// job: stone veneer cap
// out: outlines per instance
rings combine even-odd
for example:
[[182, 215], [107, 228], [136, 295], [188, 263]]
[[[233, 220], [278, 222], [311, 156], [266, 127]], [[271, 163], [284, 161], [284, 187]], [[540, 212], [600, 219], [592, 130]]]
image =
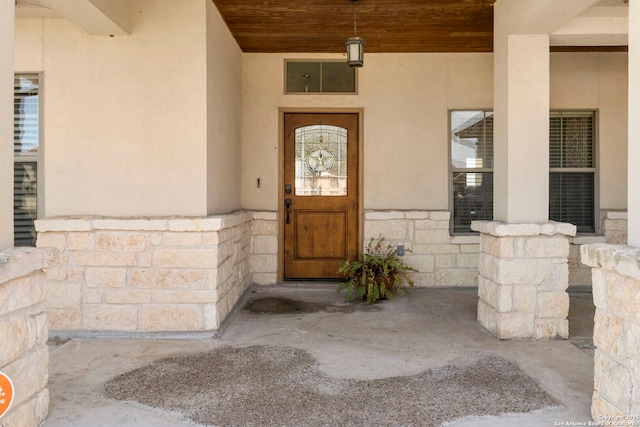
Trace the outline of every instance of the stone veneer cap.
[[607, 219], [616, 220], [627, 220], [628, 218], [628, 213], [625, 211], [608, 211], [606, 215]]
[[256, 212], [252, 212], [253, 218], [255, 220], [270, 220], [274, 221], [278, 219], [278, 213], [275, 211], [254, 211]]
[[51, 218], [46, 218], [35, 220], [34, 223], [36, 231], [41, 232], [76, 231], [91, 231], [91, 225], [90, 218], [86, 217], [49, 217]]
[[497, 237], [535, 236], [542, 235], [552, 236], [556, 235], [575, 236], [577, 231], [576, 225], [551, 221], [540, 223], [506, 223], [498, 221], [472, 221], [471, 229], [475, 231]]
[[75, 216], [63, 217], [50, 217], [34, 221], [37, 232], [83, 232], [95, 230], [147, 231], [187, 231], [196, 232], [217, 231], [238, 225], [251, 219], [251, 213], [242, 210], [227, 214], [198, 217], [109, 217], [93, 216], [79, 217]]
[[411, 210], [407, 211], [399, 210], [367, 210], [365, 213], [365, 219], [368, 220], [404, 220], [402, 219], [425, 220], [429, 219], [432, 220], [448, 221], [450, 218], [450, 211], [415, 211]]
[[0, 252], [0, 284], [7, 282], [15, 278], [25, 276], [44, 267], [44, 251], [40, 249], [28, 247], [22, 248], [11, 248]]
[[404, 219], [404, 213], [401, 211], [365, 211], [365, 220], [393, 220]]
[[615, 245], [599, 243], [597, 244], [587, 244], [580, 247], [582, 263], [595, 268], [602, 268], [615, 271], [620, 274], [632, 277], [640, 281], [640, 248], [626, 245]]

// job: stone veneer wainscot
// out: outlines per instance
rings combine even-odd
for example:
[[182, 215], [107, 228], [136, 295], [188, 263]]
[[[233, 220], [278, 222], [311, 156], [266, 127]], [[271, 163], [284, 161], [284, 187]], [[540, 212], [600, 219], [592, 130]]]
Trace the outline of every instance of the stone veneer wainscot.
[[[398, 244], [403, 244], [412, 251], [406, 255], [405, 260], [419, 270], [420, 274], [414, 275], [417, 287], [438, 287], [477, 286], [480, 235], [451, 235], [449, 229], [450, 215], [449, 211], [365, 211], [365, 247], [370, 237], [384, 236], [387, 241]], [[618, 211], [602, 211], [602, 230], [605, 235], [582, 235], [569, 238], [568, 266], [569, 270], [569, 286], [591, 287], [591, 269], [580, 262], [580, 248], [581, 244], [600, 243], [617, 243], [622, 238], [626, 243], [626, 212]]]
[[[123, 331], [136, 332], [167, 331], [206, 331], [218, 329], [249, 284], [264, 285], [276, 284], [278, 276], [278, 214], [272, 211], [239, 211], [229, 214], [198, 218], [123, 218], [77, 217], [47, 218], [36, 222], [39, 233], [38, 246], [47, 247], [47, 305], [50, 310], [50, 326], [52, 330], [75, 331]], [[449, 231], [450, 212], [446, 211], [425, 211], [369, 210], [365, 213], [364, 232], [364, 246], [373, 237], [384, 236], [388, 242], [404, 245], [407, 250], [405, 260], [420, 271], [413, 276], [417, 287], [477, 286], [480, 235], [451, 235]], [[571, 285], [590, 286], [590, 269], [579, 262], [579, 244], [605, 241], [603, 236], [581, 236], [572, 239], [569, 256], [569, 280]], [[610, 233], [614, 229], [621, 232], [613, 235], [620, 238], [626, 229], [626, 213], [610, 211], [602, 214]]]
[[451, 236], [449, 228], [450, 212], [446, 211], [365, 211], [364, 242], [365, 247], [371, 238], [382, 236], [390, 243], [404, 245], [407, 251], [404, 260], [410, 265], [418, 269], [419, 273], [412, 274], [414, 280], [417, 287], [461, 287], [476, 286], [478, 270], [479, 235]]
[[11, 249], [0, 253], [0, 370], [12, 379], [14, 386], [15, 394], [12, 406], [0, 421], [0, 425], [9, 426], [34, 427], [40, 424], [48, 414], [49, 394], [47, 387], [48, 379], [47, 317], [45, 312], [44, 295], [45, 276], [42, 270], [44, 264], [43, 251], [31, 248], [26, 249]]
[[49, 311], [50, 329], [58, 331], [112, 331], [138, 333], [198, 332], [218, 330], [249, 285], [249, 254], [252, 212], [240, 211], [233, 214], [195, 218], [118, 218], [80, 217], [48, 218], [36, 221], [39, 247], [47, 248], [45, 271], [47, 275], [46, 300]]

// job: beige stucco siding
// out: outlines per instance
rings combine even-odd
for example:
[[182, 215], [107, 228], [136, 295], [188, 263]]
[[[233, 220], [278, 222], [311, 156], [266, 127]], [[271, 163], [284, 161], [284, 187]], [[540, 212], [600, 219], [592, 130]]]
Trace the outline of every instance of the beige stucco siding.
[[[493, 54], [367, 54], [365, 67], [359, 70], [359, 93], [355, 95], [283, 95], [283, 66], [285, 58], [342, 58], [338, 56], [293, 54], [244, 54], [243, 151], [243, 207], [250, 209], [277, 210], [278, 178], [278, 108], [364, 108], [364, 209], [403, 209], [432, 210], [449, 209], [448, 186], [448, 109], [493, 108]], [[626, 94], [627, 66], [625, 53], [552, 54], [550, 60], [550, 109], [598, 109], [600, 136], [600, 209], [626, 209]], [[255, 181], [260, 176], [263, 188], [256, 188]]]
[[206, 150], [207, 93], [206, 89], [206, 17], [204, 0], [183, 0], [178, 8], [173, 0], [137, 0], [132, 2], [132, 34], [121, 37], [91, 36], [64, 19], [16, 20], [16, 71], [43, 71], [44, 135], [46, 172], [45, 187], [45, 212], [46, 216], [88, 214], [124, 216], [129, 215], [203, 215], [207, 213], [206, 198], [207, 175]]
[[242, 116], [242, 53], [212, 2], [206, 1], [207, 15], [207, 153], [207, 202], [208, 214], [227, 213], [241, 208], [242, 150], [241, 138]]
[[[274, 54], [241, 53], [215, 7], [207, 0], [186, 0], [177, 8], [172, 0], [137, 0], [132, 3], [132, 35], [120, 37], [90, 36], [64, 19], [16, 20], [16, 71], [43, 71], [45, 178], [45, 216], [68, 215], [150, 216], [219, 214], [239, 209], [276, 210], [278, 197], [279, 108], [297, 109], [360, 108], [364, 111], [364, 209], [449, 210], [448, 110], [493, 108], [493, 54], [367, 54], [365, 67], [359, 70], [359, 91], [357, 95], [284, 95], [283, 68], [285, 58], [344, 58], [340, 55]], [[623, 53], [553, 53], [550, 60], [551, 80], [550, 109], [599, 109], [600, 209], [626, 209], [626, 117], [627, 55]]]
[[367, 69], [361, 73], [360, 92], [365, 106], [364, 197], [365, 209], [444, 209], [447, 205], [447, 145], [434, 142], [447, 139], [447, 106], [438, 102], [426, 102], [430, 99], [446, 101], [447, 87], [447, 55], [431, 55], [427, 61], [424, 55], [373, 55], [367, 58]]
[[[364, 201], [366, 209], [448, 209], [448, 108], [491, 108], [492, 86], [487, 84], [492, 75], [492, 54], [467, 55], [463, 54], [367, 54], [365, 67], [359, 70], [359, 95], [284, 95], [283, 82], [283, 66], [285, 58], [327, 58], [327, 56], [297, 54], [244, 54], [243, 174], [243, 205], [250, 209], [276, 209], [278, 177], [278, 108], [364, 108]], [[257, 177], [262, 177], [263, 186], [259, 189], [254, 185]], [[334, 59], [343, 58], [338, 54]]]
[[13, 165], [13, 145], [12, 141], [13, 123], [12, 101], [13, 97], [11, 82], [13, 77], [14, 23], [12, 16], [14, 8], [9, 2], [0, 3], [0, 27], [5, 29], [0, 36], [0, 169], [0, 216], [0, 251], [13, 246], [13, 229], [8, 225], [13, 223], [13, 200], [9, 195], [13, 194], [13, 177], [12, 173]]

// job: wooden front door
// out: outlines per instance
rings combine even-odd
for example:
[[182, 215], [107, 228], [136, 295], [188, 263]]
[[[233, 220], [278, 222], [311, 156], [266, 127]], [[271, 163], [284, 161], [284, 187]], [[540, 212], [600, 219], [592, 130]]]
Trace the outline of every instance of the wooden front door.
[[358, 113], [284, 113], [284, 175], [281, 214], [284, 239], [284, 279], [318, 279], [339, 278], [338, 269], [341, 260], [357, 258], [358, 252], [359, 209], [358, 156]]

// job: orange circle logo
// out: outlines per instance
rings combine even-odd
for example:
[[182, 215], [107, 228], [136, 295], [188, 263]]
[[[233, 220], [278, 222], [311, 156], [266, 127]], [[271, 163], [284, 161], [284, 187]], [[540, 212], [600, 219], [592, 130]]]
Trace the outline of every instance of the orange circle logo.
[[8, 376], [1, 372], [0, 373], [0, 419], [9, 409], [13, 401], [14, 395], [14, 389], [13, 384], [11, 380]]

